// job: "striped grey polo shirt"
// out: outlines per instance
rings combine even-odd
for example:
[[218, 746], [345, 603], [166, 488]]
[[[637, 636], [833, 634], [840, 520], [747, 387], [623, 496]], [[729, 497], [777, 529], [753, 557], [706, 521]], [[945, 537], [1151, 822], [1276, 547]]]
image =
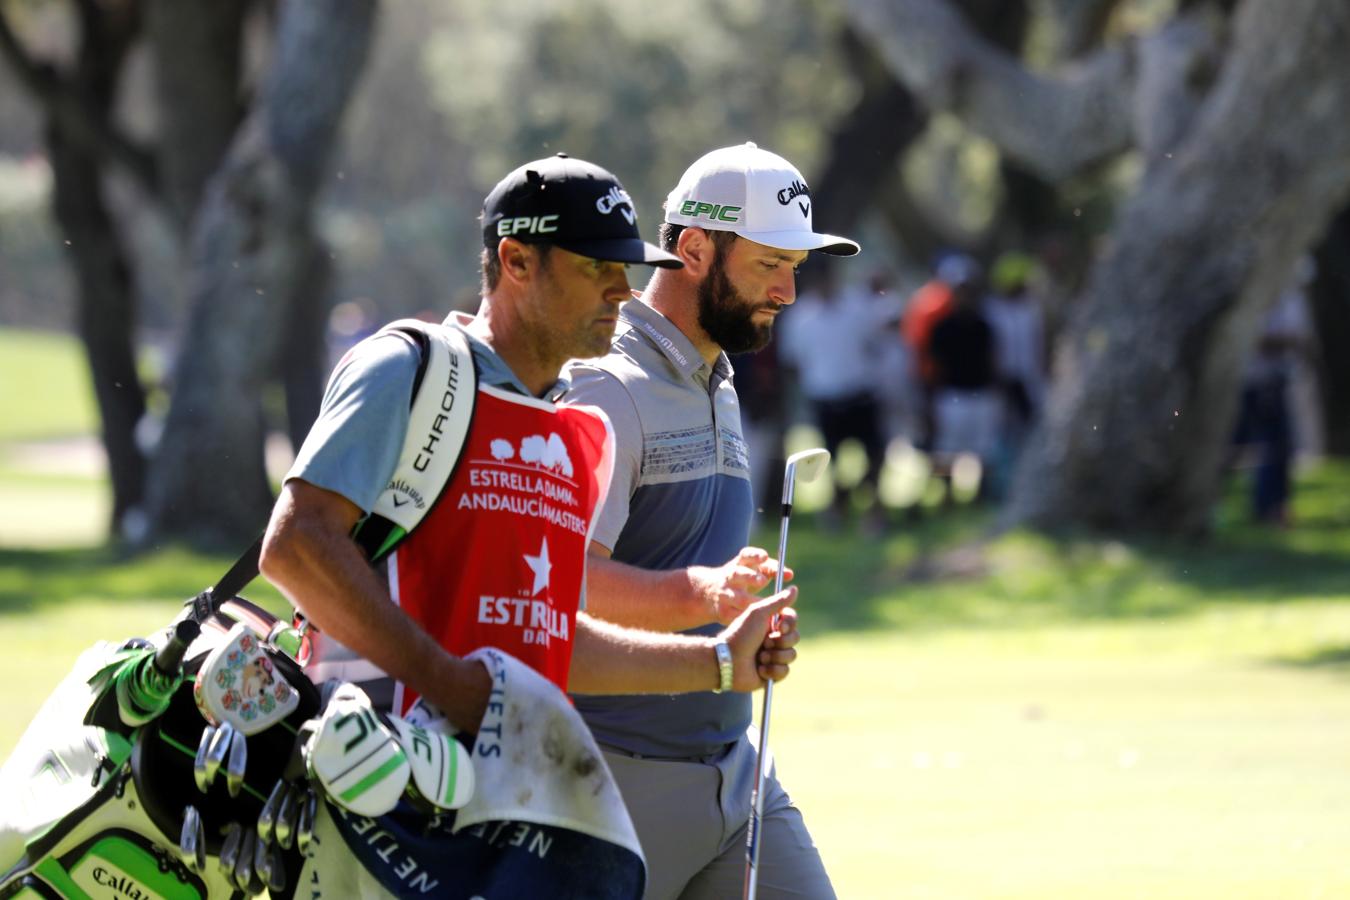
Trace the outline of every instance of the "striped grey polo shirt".
[[[603, 358], [573, 362], [567, 370], [572, 384], [563, 402], [600, 406], [611, 420], [616, 436], [615, 468], [611, 488], [593, 538], [610, 549], [615, 560], [652, 570], [723, 564], [747, 544], [753, 504], [747, 451], [730, 364], [724, 353], [709, 367], [686, 336], [669, 320], [638, 299], [624, 304], [610, 353]], [[625, 696], [576, 695], [575, 704], [601, 743], [646, 756], [686, 758], [714, 753], [743, 734], [751, 719], [751, 698], [747, 693]], [[713, 622], [686, 633], [716, 634], [721, 626]]]

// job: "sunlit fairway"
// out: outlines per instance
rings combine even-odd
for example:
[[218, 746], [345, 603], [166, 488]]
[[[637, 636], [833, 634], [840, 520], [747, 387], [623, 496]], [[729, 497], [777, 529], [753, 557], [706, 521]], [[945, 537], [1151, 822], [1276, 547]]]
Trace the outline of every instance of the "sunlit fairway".
[[[1060, 541], [1016, 533], [982, 544], [988, 517], [965, 505], [910, 520], [897, 511], [883, 539], [822, 532], [809, 510], [821, 495], [803, 494], [788, 554], [801, 586], [802, 657], [775, 697], [772, 743], [784, 781], [805, 814], [844, 898], [1253, 898], [1337, 898], [1350, 896], [1350, 469], [1341, 463], [1301, 474], [1291, 530], [1265, 531], [1245, 525], [1237, 491], [1216, 513], [1218, 536], [1199, 548], [1160, 542]], [[95, 476], [51, 473], [10, 442], [0, 448], [0, 642], [0, 755], [8, 754], [32, 714], [86, 645], [141, 634], [167, 622], [182, 601], [214, 580], [231, 560], [167, 548], [133, 561], [91, 546], [101, 529], [103, 488]], [[281, 610], [279, 597], [259, 583], [247, 594]], [[776, 521], [769, 520], [757, 537], [766, 546], [776, 546]]]

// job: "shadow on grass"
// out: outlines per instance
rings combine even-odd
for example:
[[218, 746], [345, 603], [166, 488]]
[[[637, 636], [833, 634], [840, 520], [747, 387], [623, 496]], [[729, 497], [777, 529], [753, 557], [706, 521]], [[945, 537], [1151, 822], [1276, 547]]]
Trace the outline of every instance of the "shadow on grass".
[[[824, 533], [811, 517], [794, 517], [787, 562], [797, 573], [804, 632], [965, 627], [1003, 628], [1056, 623], [1184, 617], [1226, 604], [1292, 603], [1350, 597], [1350, 465], [1326, 465], [1300, 480], [1292, 528], [1272, 529], [1244, 524], [1239, 509], [1243, 498], [1231, 493], [1215, 517], [1220, 521], [1210, 541], [1188, 544], [1155, 539], [1130, 541], [1049, 537], [1025, 532], [987, 539], [993, 513], [965, 506], [933, 513], [916, 522], [895, 515], [886, 534], [870, 539], [856, 532]], [[768, 526], [758, 533], [764, 547], [777, 547], [777, 534]]]
[[[1240, 493], [1231, 492], [1216, 514], [1216, 535], [1204, 544], [1183, 544], [1154, 540], [1053, 539], [1025, 532], [988, 540], [993, 511], [966, 506], [929, 511], [915, 521], [896, 510], [884, 535], [870, 538], [854, 528], [827, 533], [810, 514], [795, 515], [786, 561], [797, 572], [803, 632], [973, 627], [994, 629], [1064, 623], [1191, 616], [1218, 605], [1287, 603], [1350, 597], [1350, 464], [1326, 465], [1299, 477], [1292, 528], [1270, 529], [1243, 524]], [[183, 601], [217, 580], [233, 560], [171, 547], [131, 559], [112, 548], [48, 550], [0, 550], [0, 616], [21, 614], [72, 601], [113, 603], [157, 599]], [[285, 611], [285, 601], [260, 578], [245, 595], [275, 611]], [[777, 521], [768, 520], [754, 538], [773, 553], [777, 546]]]
[[1350, 674], [1350, 644], [1324, 646], [1305, 654], [1283, 657], [1276, 661], [1282, 664], [1298, 668], [1323, 669]]
[[[133, 557], [113, 547], [40, 550], [0, 549], [0, 616], [24, 614], [72, 602], [116, 603], [151, 600], [185, 601], [215, 582], [234, 560], [229, 557], [199, 554], [182, 548], [168, 548]], [[245, 595], [271, 608], [285, 605], [275, 591], [262, 580], [256, 580]]]

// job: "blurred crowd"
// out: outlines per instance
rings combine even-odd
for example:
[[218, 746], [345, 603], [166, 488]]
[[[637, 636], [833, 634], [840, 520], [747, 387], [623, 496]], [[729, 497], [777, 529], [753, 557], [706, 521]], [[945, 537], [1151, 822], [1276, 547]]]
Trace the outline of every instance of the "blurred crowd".
[[[996, 256], [987, 268], [964, 252], [940, 254], [925, 281], [905, 291], [894, 273], [878, 269], [863, 281], [840, 284], [833, 269], [813, 261], [801, 273], [798, 298], [780, 317], [774, 341], [765, 350], [732, 358], [759, 509], [776, 510], [789, 428], [805, 423], [838, 461], [841, 446], [850, 441], [865, 460], [858, 479], [833, 477], [833, 500], [820, 514], [824, 528], [839, 528], [855, 519], [864, 533], [881, 533], [897, 505], [910, 517], [963, 500], [982, 503], [1002, 501], [1011, 489], [1015, 464], [1045, 405], [1050, 385], [1054, 314], [1046, 271], [1055, 264], [1015, 250]], [[1292, 470], [1298, 455], [1320, 455], [1322, 445], [1315, 359], [1317, 344], [1307, 292], [1315, 274], [1311, 257], [1305, 257], [1265, 316], [1244, 366], [1228, 468], [1243, 481], [1248, 517], [1272, 525], [1287, 524]], [[330, 317], [329, 340], [333, 360], [373, 330], [374, 315], [358, 301], [340, 304]], [[881, 480], [888, 460], [912, 482], [900, 503], [884, 501]], [[472, 309], [477, 298], [471, 290], [456, 299], [455, 308]]]
[[[890, 515], [880, 484], [887, 460], [909, 459], [909, 477], [923, 481], [904, 507], [909, 516], [950, 505], [956, 497], [977, 502], [999, 502], [1010, 492], [1014, 467], [1047, 400], [1051, 368], [1047, 287], [1039, 260], [1022, 252], [1005, 252], [985, 267], [966, 253], [947, 253], [935, 260], [929, 278], [912, 291], [898, 290], [895, 275], [880, 270], [861, 283], [839, 284], [831, 268], [804, 270], [797, 301], [780, 316], [776, 340], [767, 350], [734, 358], [759, 507], [776, 509], [787, 430], [795, 424], [810, 424], [836, 459], [844, 442], [854, 441], [867, 460], [860, 479], [835, 479], [833, 499], [820, 518], [826, 528], [840, 528], [854, 518], [863, 533], [880, 533]], [[1230, 466], [1246, 476], [1252, 518], [1277, 524], [1287, 520], [1291, 465], [1297, 451], [1317, 451], [1315, 386], [1309, 354], [1314, 341], [1304, 289], [1312, 276], [1305, 260], [1269, 314], [1245, 371]]]

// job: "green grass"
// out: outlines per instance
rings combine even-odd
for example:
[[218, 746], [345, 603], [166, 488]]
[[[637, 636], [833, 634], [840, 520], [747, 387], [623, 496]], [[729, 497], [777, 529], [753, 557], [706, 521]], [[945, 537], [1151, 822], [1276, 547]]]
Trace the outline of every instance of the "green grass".
[[[773, 747], [784, 783], [804, 812], [842, 898], [1165, 898], [1332, 898], [1350, 896], [1350, 487], [1350, 466], [1340, 463], [1301, 473], [1289, 530], [1246, 526], [1238, 487], [1216, 513], [1217, 535], [1202, 547], [1153, 542], [1052, 541], [1024, 533], [986, 541], [987, 516], [966, 506], [911, 521], [897, 513], [885, 540], [822, 532], [810, 515], [795, 516], [788, 562], [798, 571], [804, 645], [793, 675], [774, 695]], [[106, 512], [105, 489], [99, 480], [22, 466], [0, 453], [0, 756], [7, 754], [42, 700], [89, 643], [146, 633], [168, 621], [183, 601], [216, 579], [231, 560], [168, 548], [135, 560], [96, 546]], [[280, 611], [282, 600], [259, 581], [245, 594]], [[13, 426], [12, 392], [0, 393], [0, 427]], [[776, 547], [776, 523], [759, 534], [762, 545]]]
[[[1278, 532], [1244, 525], [1236, 492], [1219, 511], [1221, 530], [1206, 546], [1045, 539], [1020, 533], [981, 544], [987, 520], [970, 510], [895, 528], [884, 542], [819, 532], [808, 517], [794, 523], [788, 561], [798, 570], [805, 649], [791, 679], [775, 694], [773, 740], [784, 781], [808, 819], [841, 896], [928, 898], [1265, 898], [1350, 896], [1350, 863], [1345, 855], [1350, 786], [1350, 530], [1350, 467], [1339, 464], [1303, 474], [1296, 497], [1293, 529]], [[776, 534], [764, 531], [760, 542], [776, 547]]]
[[97, 429], [97, 412], [81, 344], [64, 335], [0, 327], [0, 411], [0, 442], [57, 438], [91, 433]]
[[[1069, 541], [1015, 535], [970, 549], [988, 522], [968, 508], [895, 528], [884, 541], [821, 533], [808, 515], [794, 523], [790, 560], [800, 572], [803, 656], [774, 699], [773, 746], [784, 782], [806, 816], [841, 896], [865, 898], [1269, 898], [1350, 896], [1345, 813], [1350, 804], [1350, 583], [1350, 466], [1332, 466], [1306, 474], [1300, 484], [1294, 529], [1275, 532], [1242, 526], [1233, 507], [1217, 538], [1202, 547]], [[132, 561], [106, 549], [0, 549], [0, 620], [6, 651], [0, 663], [0, 755], [8, 751], [42, 699], [88, 643], [148, 632], [168, 620], [181, 601], [215, 579], [230, 561], [169, 549]], [[281, 599], [258, 583], [247, 594], [281, 610]]]

